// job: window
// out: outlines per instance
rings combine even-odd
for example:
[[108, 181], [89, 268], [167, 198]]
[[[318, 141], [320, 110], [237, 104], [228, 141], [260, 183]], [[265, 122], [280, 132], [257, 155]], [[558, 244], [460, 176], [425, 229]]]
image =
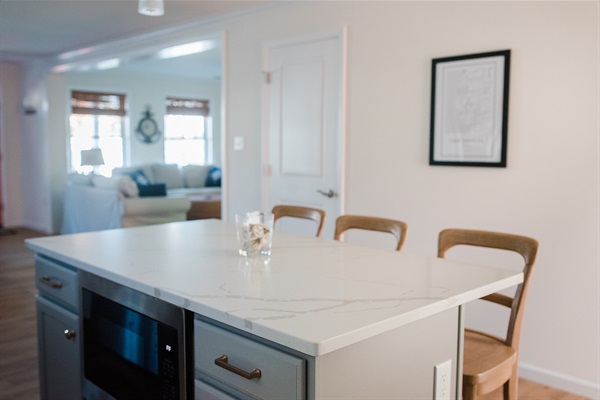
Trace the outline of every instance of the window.
[[173, 163], [181, 165], [196, 164], [211, 164], [213, 160], [213, 141], [209, 115], [209, 102], [205, 100], [173, 98], [167, 98], [166, 105], [164, 147], [165, 164]]
[[94, 170], [93, 166], [81, 166], [81, 151], [93, 148], [100, 148], [104, 159], [104, 165], [100, 165], [96, 172], [105, 176], [110, 176], [113, 168], [123, 166], [123, 118], [125, 114], [125, 95], [121, 94], [75, 91], [71, 92], [70, 142], [71, 170], [80, 173], [88, 173]]

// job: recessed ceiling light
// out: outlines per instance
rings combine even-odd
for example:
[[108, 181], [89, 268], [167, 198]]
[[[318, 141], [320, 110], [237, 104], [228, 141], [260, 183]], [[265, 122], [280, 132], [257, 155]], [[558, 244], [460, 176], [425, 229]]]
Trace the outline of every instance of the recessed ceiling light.
[[164, 15], [164, 5], [163, 0], [139, 0], [138, 9], [138, 13], [149, 16], [160, 16]]
[[202, 40], [204, 41], [199, 41], [171, 47], [160, 50], [157, 54], [158, 58], [165, 59], [199, 53], [215, 48], [215, 42], [212, 40]]

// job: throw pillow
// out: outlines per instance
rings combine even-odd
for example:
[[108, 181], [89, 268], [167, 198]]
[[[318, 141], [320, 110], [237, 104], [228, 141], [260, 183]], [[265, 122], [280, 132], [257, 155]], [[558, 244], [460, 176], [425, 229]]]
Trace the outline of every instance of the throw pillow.
[[212, 166], [206, 165], [189, 165], [182, 167], [182, 173], [186, 189], [187, 188], [201, 188], [205, 186], [209, 171]]
[[146, 178], [152, 183], [156, 182], [156, 181], [152, 167], [149, 163], [148, 165], [144, 165], [124, 167], [117, 167], [112, 170], [112, 175], [129, 175], [134, 172], [139, 170], [143, 171]]
[[150, 185], [145, 185], [139, 186], [139, 197], [143, 197], [166, 196], [166, 185], [164, 184], [148, 184]]
[[119, 180], [119, 188], [122, 193], [127, 197], [138, 197], [139, 193], [139, 190], [137, 185], [130, 176], [122, 175], [123, 176], [118, 176]]
[[128, 174], [137, 185], [138, 187], [143, 186], [150, 185], [151, 183], [150, 181], [145, 174], [143, 170], [139, 169], [128, 173]]
[[214, 166], [210, 168], [207, 178], [205, 186], [208, 187], [220, 187], [221, 185], [221, 169], [218, 167]]
[[157, 183], [161, 182], [166, 184], [167, 189], [178, 188], [184, 187], [184, 184], [182, 175], [177, 164], [154, 164], [153, 167], [155, 178]]
[[130, 173], [130, 176], [137, 186], [139, 197], [147, 197], [162, 196], [166, 196], [166, 192], [167, 186], [163, 183], [152, 184], [146, 176], [143, 170], [139, 169]]

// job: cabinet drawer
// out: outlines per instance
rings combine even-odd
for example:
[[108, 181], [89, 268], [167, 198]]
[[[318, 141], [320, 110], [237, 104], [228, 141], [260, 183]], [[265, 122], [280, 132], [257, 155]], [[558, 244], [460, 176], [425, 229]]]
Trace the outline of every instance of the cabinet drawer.
[[[306, 391], [306, 361], [300, 358], [238, 335], [200, 320], [195, 320], [195, 366], [201, 376], [205, 374], [225, 384], [224, 390], [229, 387], [253, 397], [264, 399], [304, 399]], [[256, 370], [260, 370], [260, 377], [240, 376]]]
[[78, 287], [77, 272], [53, 261], [39, 256], [36, 256], [36, 285], [41, 294], [46, 298], [50, 298], [73, 310], [77, 310], [78, 306]]
[[235, 398], [215, 388], [204, 382], [195, 379], [194, 385], [195, 393], [195, 400], [235, 400]]

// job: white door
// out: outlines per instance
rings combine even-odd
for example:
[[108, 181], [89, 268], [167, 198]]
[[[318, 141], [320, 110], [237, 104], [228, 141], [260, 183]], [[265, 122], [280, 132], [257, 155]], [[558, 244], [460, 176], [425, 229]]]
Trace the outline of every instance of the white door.
[[[327, 214], [323, 237], [333, 238], [335, 220], [342, 210], [343, 170], [342, 128], [343, 112], [342, 101], [343, 77], [342, 36], [331, 36], [265, 47], [266, 63], [265, 95], [266, 155], [264, 197], [267, 211], [277, 204], [288, 204], [315, 207], [325, 210]], [[296, 221], [292, 219], [281, 219], [276, 229], [314, 235], [316, 228], [310, 221]]]

